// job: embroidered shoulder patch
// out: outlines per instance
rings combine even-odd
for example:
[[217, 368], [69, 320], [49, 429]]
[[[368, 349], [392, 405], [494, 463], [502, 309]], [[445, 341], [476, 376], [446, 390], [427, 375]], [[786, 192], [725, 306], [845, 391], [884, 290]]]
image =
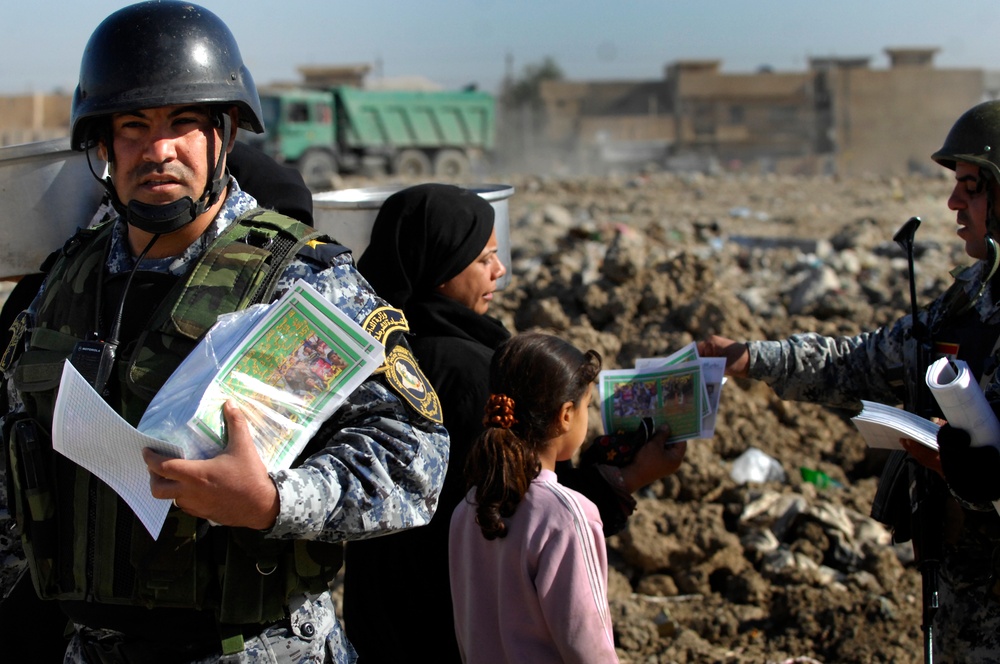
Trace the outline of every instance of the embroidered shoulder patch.
[[398, 331], [403, 332], [409, 332], [408, 323], [402, 310], [389, 307], [379, 307], [369, 314], [362, 325], [363, 329], [384, 345], [391, 334]]
[[21, 341], [29, 326], [30, 314], [26, 311], [22, 311], [16, 317], [9, 329], [11, 333], [11, 339], [0, 360], [0, 371], [6, 373], [9, 371], [19, 354], [18, 350], [22, 347]]
[[384, 367], [384, 377], [391, 388], [396, 392], [419, 413], [429, 420], [439, 424], [443, 424], [443, 416], [439, 399], [434, 390], [418, 365], [410, 350], [402, 345], [396, 345], [386, 356]]

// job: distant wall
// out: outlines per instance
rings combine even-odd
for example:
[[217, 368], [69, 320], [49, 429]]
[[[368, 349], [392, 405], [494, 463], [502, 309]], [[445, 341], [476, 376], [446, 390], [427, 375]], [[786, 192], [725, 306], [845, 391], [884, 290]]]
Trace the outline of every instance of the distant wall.
[[36, 94], [28, 95], [0, 97], [0, 145], [10, 145], [57, 138], [68, 135], [69, 131], [71, 99], [68, 95], [51, 95]]
[[884, 71], [854, 69], [831, 72], [830, 83], [833, 102], [833, 123], [832, 132], [838, 173], [846, 175], [861, 175], [865, 173], [891, 173], [900, 174], [915, 170], [931, 172], [938, 170], [929, 156], [940, 147], [949, 129], [961, 113], [984, 99], [984, 79], [982, 70], [941, 70], [901, 67]]
[[[832, 58], [812, 60], [807, 71], [791, 73], [722, 74], [716, 60], [667, 66], [663, 80], [629, 82], [563, 81], [542, 83], [541, 94], [545, 107], [546, 139], [568, 151], [590, 151], [597, 143], [647, 141], [663, 146], [672, 157], [692, 155], [717, 158], [725, 167], [780, 172], [900, 175], [915, 171], [932, 172], [938, 170], [928, 156], [939, 147], [950, 127], [962, 112], [984, 99], [1000, 97], [1000, 74], [977, 69], [934, 69], [934, 49], [888, 49], [894, 63], [887, 69], [871, 70], [867, 58]], [[636, 145], [628, 145], [635, 155], [647, 155]]]

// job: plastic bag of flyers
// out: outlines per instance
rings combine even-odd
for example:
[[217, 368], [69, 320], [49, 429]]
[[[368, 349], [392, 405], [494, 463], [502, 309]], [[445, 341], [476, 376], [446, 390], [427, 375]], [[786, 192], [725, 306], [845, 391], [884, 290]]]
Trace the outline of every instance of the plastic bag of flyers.
[[381, 364], [384, 350], [380, 344], [303, 282], [299, 282], [284, 296], [270, 305], [256, 305], [242, 311], [222, 316], [170, 377], [149, 405], [138, 427], [141, 432], [185, 447], [185, 458], [212, 458], [224, 449], [226, 440], [222, 406], [227, 400], [234, 399], [246, 417], [251, 435], [268, 470], [289, 468], [310, 438], [356, 387]]

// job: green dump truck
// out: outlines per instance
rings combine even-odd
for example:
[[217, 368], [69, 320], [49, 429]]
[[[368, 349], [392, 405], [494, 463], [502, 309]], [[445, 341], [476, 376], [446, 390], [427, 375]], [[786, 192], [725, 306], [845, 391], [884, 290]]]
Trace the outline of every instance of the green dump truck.
[[495, 148], [495, 101], [492, 95], [478, 91], [404, 91], [370, 90], [342, 86], [327, 90], [303, 89], [270, 89], [260, 91], [266, 132], [262, 135], [242, 134], [242, 138], [279, 160], [296, 166], [311, 187], [328, 189], [333, 174], [357, 172], [366, 167], [417, 177], [433, 175], [453, 179], [467, 175], [475, 162]]

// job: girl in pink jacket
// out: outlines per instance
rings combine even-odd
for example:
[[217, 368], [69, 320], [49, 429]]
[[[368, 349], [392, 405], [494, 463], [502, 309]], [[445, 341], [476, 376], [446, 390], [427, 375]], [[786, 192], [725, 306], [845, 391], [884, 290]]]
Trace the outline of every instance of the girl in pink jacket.
[[607, 556], [598, 509], [586, 497], [557, 483], [554, 463], [570, 458], [586, 438], [592, 386], [600, 370], [601, 358], [594, 350], [583, 353], [570, 344], [552, 335], [528, 333], [513, 337], [497, 349], [490, 368], [490, 399], [486, 409], [486, 429], [470, 452], [465, 470], [471, 491], [454, 512], [450, 525], [449, 564], [457, 639], [464, 662], [475, 664], [503, 663], [588, 662], [604, 664], [617, 662], [607, 598]]

